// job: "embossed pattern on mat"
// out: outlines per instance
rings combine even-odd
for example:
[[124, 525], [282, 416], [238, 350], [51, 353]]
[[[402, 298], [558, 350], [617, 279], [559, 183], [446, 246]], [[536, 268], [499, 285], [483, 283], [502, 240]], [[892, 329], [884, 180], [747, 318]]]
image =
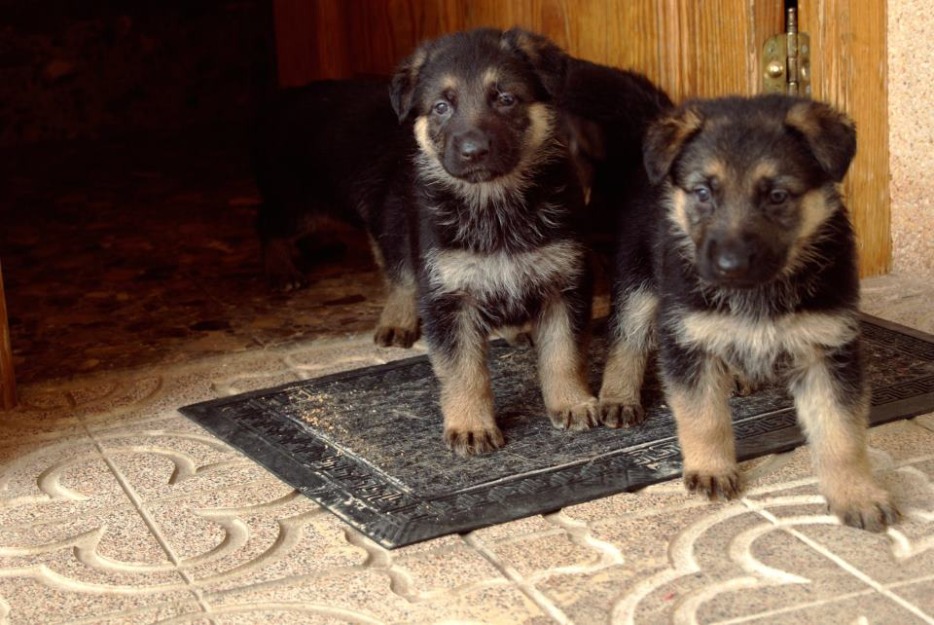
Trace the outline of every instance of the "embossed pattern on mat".
[[[493, 454], [466, 459], [453, 455], [442, 443], [437, 383], [424, 356], [186, 406], [180, 411], [385, 547], [392, 548], [544, 512], [618, 492], [631, 491], [680, 475], [681, 465], [673, 419], [654, 380], [649, 379], [642, 395], [648, 418], [644, 426], [616, 431], [601, 427], [574, 433], [554, 429], [544, 414], [533, 351], [496, 342], [490, 353], [497, 418], [507, 445]], [[863, 321], [864, 346], [873, 392], [871, 421], [874, 425], [934, 410], [934, 337], [868, 316]], [[741, 460], [789, 450], [804, 443], [789, 396], [780, 388], [766, 388], [748, 397], [731, 398], [738, 454]], [[605, 343], [599, 335], [593, 342], [592, 384], [596, 387]]]

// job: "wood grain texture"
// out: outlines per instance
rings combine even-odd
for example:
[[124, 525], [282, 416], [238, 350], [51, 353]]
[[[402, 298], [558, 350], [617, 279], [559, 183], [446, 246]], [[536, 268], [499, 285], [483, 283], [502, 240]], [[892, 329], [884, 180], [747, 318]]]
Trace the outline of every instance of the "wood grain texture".
[[[505, 28], [520, 26], [544, 33], [572, 54], [600, 63], [643, 72], [679, 101], [686, 98], [759, 93], [762, 89], [760, 58], [765, 39], [784, 30], [783, 0], [469, 0], [275, 0], [280, 84], [292, 86], [318, 78], [392, 74], [393, 68], [423, 40], [453, 31], [483, 26]], [[812, 37], [812, 83], [815, 97], [838, 105], [856, 119], [859, 130], [859, 152], [844, 186], [860, 245], [862, 276], [876, 275], [890, 270], [891, 256], [885, 32], [886, 3], [855, 0], [800, 0], [799, 26]]]
[[12, 348], [9, 331], [5, 294], [2, 273], [2, 265], [0, 265], [0, 409], [7, 410], [13, 408], [16, 403], [16, 387], [12, 355]]
[[865, 277], [887, 273], [891, 268], [892, 251], [890, 217], [886, 27], [886, 6], [884, 2], [864, 2], [860, 0], [810, 0], [801, 3], [800, 30], [810, 33], [812, 45], [811, 61], [813, 97], [830, 103], [847, 112], [856, 121], [858, 137], [857, 155], [844, 182], [843, 187], [858, 240], [861, 275]]

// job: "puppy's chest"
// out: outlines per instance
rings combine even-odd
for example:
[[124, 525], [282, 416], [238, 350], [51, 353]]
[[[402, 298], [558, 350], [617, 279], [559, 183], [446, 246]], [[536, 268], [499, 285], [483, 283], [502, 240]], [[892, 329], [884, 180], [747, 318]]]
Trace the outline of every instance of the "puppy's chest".
[[521, 300], [567, 289], [580, 279], [585, 269], [585, 258], [583, 249], [578, 243], [571, 241], [558, 241], [520, 252], [500, 251], [485, 253], [461, 249], [433, 249], [426, 255], [425, 264], [429, 284], [434, 292], [466, 295], [480, 302], [504, 300]]
[[714, 312], [689, 312], [681, 317], [676, 332], [679, 343], [716, 355], [736, 369], [756, 379], [767, 379], [773, 377], [784, 369], [805, 366], [823, 357], [829, 351], [853, 341], [858, 335], [858, 322], [852, 315], [839, 313], [796, 313], [768, 318], [754, 318]]

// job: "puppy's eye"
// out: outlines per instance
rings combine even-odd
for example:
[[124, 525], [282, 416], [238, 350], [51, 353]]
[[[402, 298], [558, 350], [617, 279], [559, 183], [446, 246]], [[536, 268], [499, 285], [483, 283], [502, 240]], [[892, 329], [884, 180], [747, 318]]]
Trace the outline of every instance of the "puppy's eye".
[[496, 101], [497, 105], [502, 108], [508, 108], [514, 106], [517, 102], [517, 98], [513, 95], [506, 92], [502, 92], [498, 94]]
[[788, 192], [782, 189], [772, 189], [769, 193], [768, 197], [769, 201], [773, 204], [782, 204], [787, 201], [789, 196]]
[[706, 186], [701, 186], [695, 187], [692, 191], [694, 195], [696, 200], [701, 203], [706, 203], [710, 201], [712, 197], [711, 190]]
[[433, 112], [438, 115], [446, 115], [451, 109], [451, 105], [446, 100], [442, 100], [435, 103], [432, 108]]

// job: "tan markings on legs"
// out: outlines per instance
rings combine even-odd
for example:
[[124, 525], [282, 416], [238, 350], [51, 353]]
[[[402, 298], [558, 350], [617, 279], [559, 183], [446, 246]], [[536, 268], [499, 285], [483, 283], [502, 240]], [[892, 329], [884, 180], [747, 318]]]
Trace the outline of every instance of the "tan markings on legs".
[[533, 340], [538, 352], [539, 372], [546, 409], [555, 427], [577, 430], [587, 429], [596, 424], [597, 404], [588, 387], [586, 376], [586, 365], [583, 356], [586, 352], [586, 338], [581, 338], [579, 345], [571, 330], [570, 312], [565, 301], [556, 297], [545, 304], [545, 310], [533, 329]]
[[673, 384], [666, 389], [667, 400], [674, 414], [677, 425], [679, 442], [684, 460], [684, 481], [688, 490], [702, 493], [711, 499], [731, 499], [737, 496], [740, 490], [739, 477], [728, 397], [732, 383], [732, 377], [721, 362], [709, 357], [702, 366], [700, 377], [692, 389]]
[[486, 354], [487, 337], [481, 334], [471, 322], [469, 313], [461, 313], [458, 326], [452, 330], [459, 333], [458, 350], [452, 354], [431, 354], [432, 365], [441, 385], [441, 406], [444, 419], [444, 438], [449, 447], [458, 454], [464, 456], [489, 452], [504, 445], [503, 435], [495, 423], [493, 399]]
[[389, 292], [374, 335], [374, 340], [378, 345], [387, 346], [410, 347], [419, 338], [419, 320], [417, 308], [417, 289], [414, 278], [407, 277], [397, 283], [387, 280]]
[[643, 422], [645, 413], [641, 405], [641, 392], [648, 355], [646, 351], [633, 346], [626, 338], [618, 340], [612, 347], [605, 366], [599, 398], [601, 421], [609, 427], [615, 428], [635, 426]]
[[600, 419], [606, 425], [614, 428], [636, 426], [645, 419], [640, 397], [648, 355], [653, 342], [654, 323], [658, 302], [657, 297], [646, 290], [641, 290], [629, 295], [619, 317], [619, 327], [611, 329], [614, 337], [604, 370], [600, 395]]
[[855, 411], [842, 406], [838, 399], [839, 391], [823, 360], [816, 360], [805, 369], [799, 382], [794, 388], [795, 403], [799, 419], [808, 438], [821, 491], [827, 500], [830, 510], [848, 525], [874, 531], [883, 531], [887, 525], [896, 522], [900, 515], [888, 492], [878, 485], [872, 476], [866, 440], [868, 405], [868, 392], [861, 398]]
[[495, 334], [500, 337], [506, 340], [511, 346], [524, 348], [533, 346], [533, 342], [531, 334], [531, 324], [525, 324], [523, 325], [516, 325], [504, 326], [496, 330]]

